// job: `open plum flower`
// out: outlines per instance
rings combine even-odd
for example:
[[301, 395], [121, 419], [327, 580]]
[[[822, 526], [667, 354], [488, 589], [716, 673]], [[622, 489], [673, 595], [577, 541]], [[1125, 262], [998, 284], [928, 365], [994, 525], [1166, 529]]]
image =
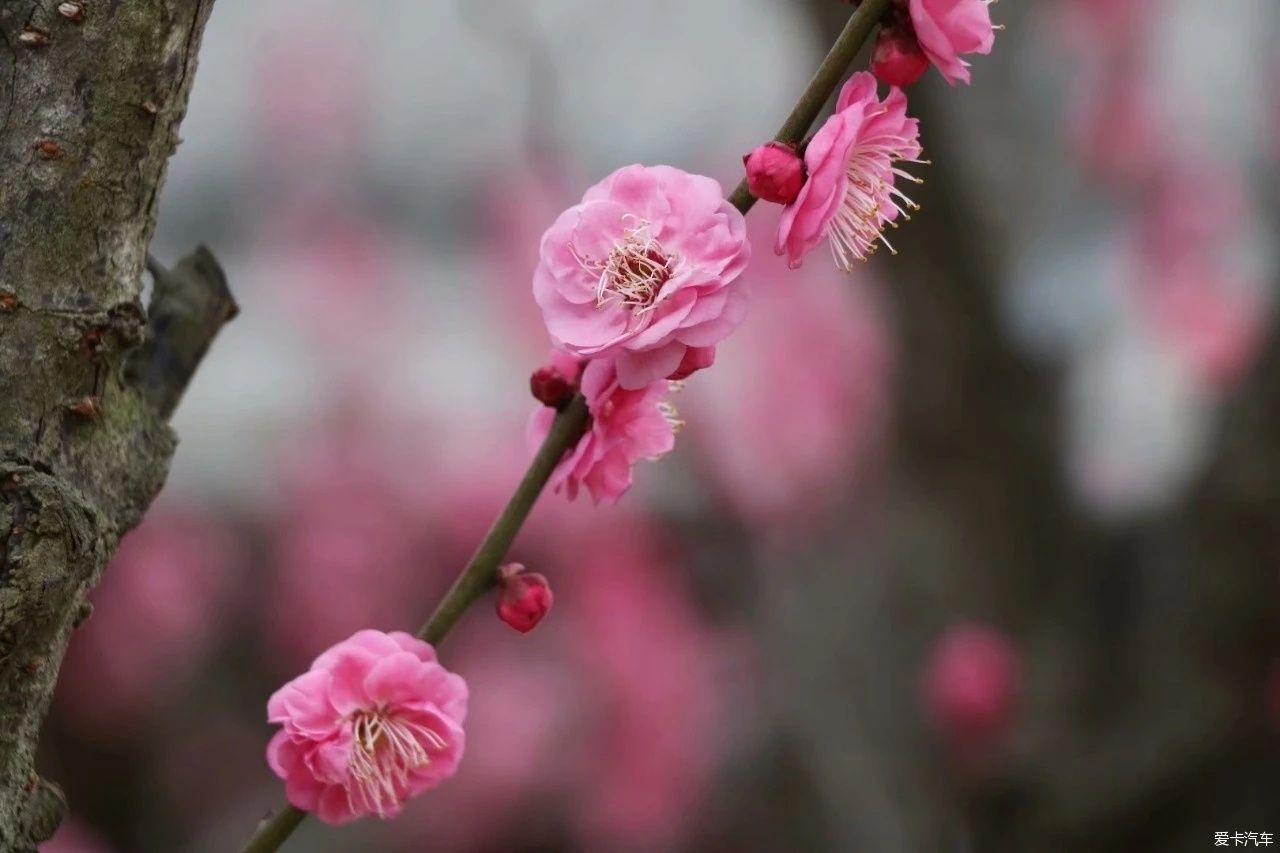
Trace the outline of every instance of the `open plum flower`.
[[554, 345], [580, 358], [610, 357], [616, 362], [617, 380], [623, 389], [638, 390], [681, 369], [690, 350], [712, 347], [732, 332], [745, 316], [749, 291], [740, 276], [751, 258], [743, 215], [724, 199], [721, 187], [715, 180], [670, 167], [631, 165], [618, 170], [585, 192], [581, 203], [562, 213], [543, 236], [532, 288]]
[[954, 86], [958, 82], [970, 83], [969, 64], [960, 57], [967, 53], [989, 54], [993, 45], [995, 28], [991, 22], [989, 4], [995, 0], [909, 0], [910, 22], [922, 51], [948, 83]]
[[287, 799], [295, 808], [314, 813], [325, 823], [342, 824], [362, 816], [396, 817], [408, 798], [435, 786], [453, 775], [463, 754], [468, 689], [462, 678], [439, 665], [432, 646], [405, 633], [362, 630], [320, 655], [307, 672], [281, 687], [268, 701], [268, 720], [283, 725], [268, 744], [267, 759], [273, 771], [285, 781]]
[[[564, 490], [571, 501], [585, 487], [595, 502], [613, 503], [632, 485], [632, 468], [636, 461], [658, 458], [672, 449], [679, 422], [674, 409], [666, 399], [671, 383], [660, 378], [639, 389], [626, 389], [621, 385], [615, 362], [609, 358], [588, 362], [582, 374], [581, 389], [591, 414], [591, 424], [574, 448], [565, 455], [552, 474], [550, 483], [557, 492]], [[531, 451], [536, 451], [550, 431], [556, 412], [546, 407], [541, 407], [533, 413], [528, 425], [527, 436]]]
[[896, 165], [900, 162], [919, 162], [918, 120], [906, 116], [906, 99], [901, 90], [894, 87], [883, 101], [878, 98], [875, 75], [861, 71], [847, 80], [838, 98], [836, 111], [809, 141], [804, 157], [809, 177], [793, 203], [785, 207], [779, 224], [775, 252], [786, 257], [792, 269], [800, 266], [804, 256], [825, 238], [829, 239], [837, 267], [848, 272], [856, 261], [866, 259], [884, 239], [883, 229], [915, 205], [894, 186], [896, 178], [919, 182]]

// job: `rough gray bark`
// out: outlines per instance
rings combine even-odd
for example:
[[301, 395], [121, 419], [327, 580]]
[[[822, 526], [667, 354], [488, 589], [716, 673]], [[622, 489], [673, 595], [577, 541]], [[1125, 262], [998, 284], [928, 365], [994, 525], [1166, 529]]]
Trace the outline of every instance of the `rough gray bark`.
[[[158, 392], [149, 380], [135, 388], [129, 377], [165, 376], [164, 383], [185, 383], [191, 370], [169, 371], [146, 363], [176, 351], [201, 354], [229, 312], [208, 312], [193, 320], [149, 325], [140, 299], [141, 277], [167, 159], [173, 151], [192, 82], [196, 51], [213, 0], [91, 0], [75, 3], [0, 1], [0, 308], [0, 644], [0, 850], [25, 852], [53, 833], [65, 806], [56, 787], [37, 778], [32, 767], [37, 738], [70, 633], [89, 611], [85, 598], [124, 533], [137, 523], [162, 484], [176, 442], [166, 418], [181, 392], [180, 384]], [[178, 296], [182, 291], [226, 293], [215, 267], [198, 258], [187, 263], [180, 285], [156, 287], [155, 316], [189, 315], [209, 301]], [[126, 376], [125, 363], [148, 336], [147, 346]], [[166, 342], [177, 335], [204, 341]]]

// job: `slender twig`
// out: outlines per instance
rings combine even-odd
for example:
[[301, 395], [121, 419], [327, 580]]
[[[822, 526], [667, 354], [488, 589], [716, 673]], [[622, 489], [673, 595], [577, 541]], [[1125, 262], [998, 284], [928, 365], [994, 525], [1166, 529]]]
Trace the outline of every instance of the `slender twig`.
[[[801, 141], [835, 90], [845, 72], [868, 37], [890, 6], [891, 0], [864, 0], [852, 15], [775, 137], [776, 141], [795, 144]], [[744, 178], [729, 196], [729, 201], [745, 214], [756, 202]]]
[[[499, 565], [563, 454], [577, 443], [589, 420], [585, 399], [579, 394], [559, 415], [515, 492], [465, 568], [417, 635], [431, 644], [439, 644], [470, 605], [491, 588]], [[887, 9], [892, 0], [862, 0], [776, 136], [777, 141], [798, 142], [810, 128], [871, 31]], [[307, 815], [290, 805], [263, 822], [241, 853], [275, 853]], [[745, 215], [756, 201], [743, 181], [728, 198]]]
[[[585, 398], [580, 393], [556, 416], [550, 431], [511, 498], [458, 578], [418, 633], [420, 638], [433, 644], [439, 643], [471, 604], [493, 585], [498, 567], [565, 451], [574, 446], [586, 427], [589, 417]], [[292, 806], [288, 806], [264, 821], [244, 849], [244, 853], [270, 853], [277, 850], [305, 818], [306, 813]]]
[[563, 454], [577, 443], [588, 423], [589, 415], [585, 398], [579, 393], [556, 417], [550, 431], [513, 495], [458, 578], [418, 633], [420, 638], [434, 645], [441, 641], [471, 604], [493, 585], [497, 569]]

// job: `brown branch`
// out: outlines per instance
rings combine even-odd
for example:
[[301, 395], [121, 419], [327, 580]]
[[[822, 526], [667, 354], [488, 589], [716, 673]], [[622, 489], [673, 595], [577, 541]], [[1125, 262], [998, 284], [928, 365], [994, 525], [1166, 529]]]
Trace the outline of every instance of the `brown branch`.
[[[514, 494], [470, 561], [419, 633], [420, 637], [434, 644], [441, 642], [468, 607], [492, 586], [497, 568], [563, 454], [577, 443], [589, 420], [585, 399], [580, 394], [557, 416], [550, 433], [539, 450]], [[799, 140], [808, 130], [873, 28], [888, 7], [890, 0], [865, 0], [852, 16], [800, 98], [776, 138], [783, 141]], [[270, 853], [279, 849], [305, 818], [306, 813], [292, 806], [287, 806], [262, 823], [243, 849], [243, 853]], [[755, 201], [743, 181], [728, 198], [745, 215]]]

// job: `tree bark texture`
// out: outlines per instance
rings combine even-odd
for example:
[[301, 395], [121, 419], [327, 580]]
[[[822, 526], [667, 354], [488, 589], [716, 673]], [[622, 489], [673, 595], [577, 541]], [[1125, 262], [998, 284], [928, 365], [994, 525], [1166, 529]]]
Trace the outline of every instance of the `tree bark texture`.
[[0, 0], [0, 397], [0, 851], [29, 851], [54, 832], [65, 806], [56, 787], [38, 778], [32, 768], [37, 739], [69, 635], [90, 610], [86, 598], [123, 534], [137, 524], [164, 481], [176, 440], [166, 420], [197, 359], [233, 308], [220, 273], [208, 253], [198, 253], [171, 273], [157, 269], [156, 289], [151, 326], [140, 298], [143, 269], [164, 174], [192, 83], [197, 49], [213, 0], [87, 0], [77, 3]]

